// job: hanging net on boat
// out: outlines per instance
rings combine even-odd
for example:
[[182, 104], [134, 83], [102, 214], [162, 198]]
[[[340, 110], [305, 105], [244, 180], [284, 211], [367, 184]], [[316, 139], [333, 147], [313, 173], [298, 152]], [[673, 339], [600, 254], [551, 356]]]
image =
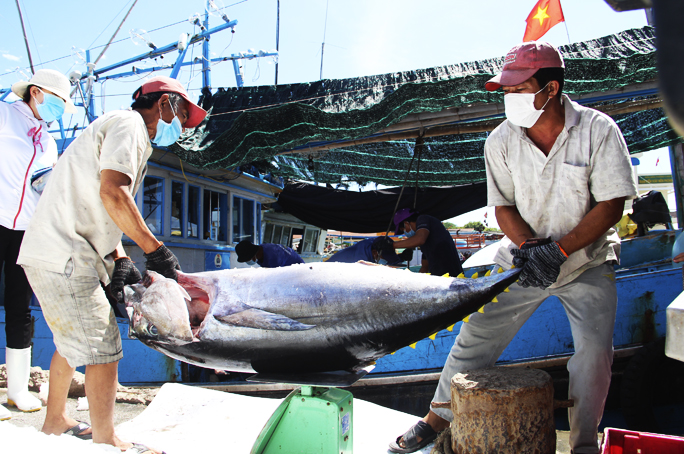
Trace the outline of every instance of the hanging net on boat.
[[[262, 172], [281, 177], [335, 184], [372, 182], [385, 185], [400, 185], [414, 152], [414, 139], [353, 145], [325, 151], [309, 151], [319, 145], [370, 137], [411, 114], [442, 111], [449, 108], [467, 109], [488, 104], [503, 103], [502, 91], [489, 92], [484, 89], [484, 83], [501, 69], [503, 58], [498, 58], [433, 68], [357, 78], [286, 85], [222, 89], [200, 100], [210, 113], [205, 123], [171, 149], [184, 160], [199, 168], [232, 168], [251, 164]], [[610, 110], [621, 104], [657, 99], [656, 88], [621, 96], [619, 90], [631, 85], [652, 83], [657, 77], [654, 28], [644, 27], [593, 40], [559, 47], [567, 65], [564, 92], [572, 97], [606, 93], [611, 96], [593, 97], [590, 104]], [[483, 151], [488, 132], [486, 127], [480, 132], [426, 138], [418, 179], [418, 186], [450, 186], [483, 181], [485, 177]], [[669, 126], [662, 108], [612, 115], [622, 131], [631, 153], [647, 151], [675, 144], [681, 140]], [[502, 121], [502, 113], [459, 123], [475, 127], [480, 122]], [[408, 178], [415, 185], [415, 174]]]

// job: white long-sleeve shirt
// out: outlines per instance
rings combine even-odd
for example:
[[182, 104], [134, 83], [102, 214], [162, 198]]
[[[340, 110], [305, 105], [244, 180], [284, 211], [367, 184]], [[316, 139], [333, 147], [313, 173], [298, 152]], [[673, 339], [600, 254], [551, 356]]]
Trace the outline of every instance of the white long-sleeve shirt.
[[58, 156], [57, 146], [54, 140], [47, 131], [47, 126], [44, 121], [36, 119], [30, 107], [21, 100], [11, 104], [0, 102], [0, 225], [6, 228], [14, 230], [26, 230], [40, 196], [31, 186], [31, 177], [36, 170], [52, 166], [56, 163]]

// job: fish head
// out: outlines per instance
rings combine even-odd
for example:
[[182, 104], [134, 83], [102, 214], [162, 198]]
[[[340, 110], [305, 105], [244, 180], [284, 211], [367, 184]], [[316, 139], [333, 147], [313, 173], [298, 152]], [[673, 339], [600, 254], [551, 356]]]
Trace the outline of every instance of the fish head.
[[148, 271], [143, 278], [143, 283], [126, 286], [124, 290], [124, 298], [131, 328], [130, 335], [144, 341], [153, 341], [161, 343], [180, 344], [192, 342], [194, 338], [190, 325], [187, 304], [190, 298], [186, 291], [173, 279], [168, 279], [154, 272]]

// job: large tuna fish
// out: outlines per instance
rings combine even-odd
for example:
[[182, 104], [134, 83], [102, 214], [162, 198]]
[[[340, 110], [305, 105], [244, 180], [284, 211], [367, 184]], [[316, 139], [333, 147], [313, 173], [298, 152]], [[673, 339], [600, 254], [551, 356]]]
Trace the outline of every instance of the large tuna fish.
[[515, 269], [483, 278], [471, 279], [438, 277], [380, 266], [340, 263], [311, 263], [272, 269], [248, 268], [189, 274], [179, 273], [178, 283], [152, 272], [147, 274], [144, 283], [126, 287], [125, 297], [131, 323], [130, 333], [149, 346], [173, 358], [204, 367], [241, 372], [257, 372], [264, 374], [310, 373], [342, 370], [357, 371], [383, 356], [415, 342], [451, 325], [479, 309], [516, 280], [519, 270]]

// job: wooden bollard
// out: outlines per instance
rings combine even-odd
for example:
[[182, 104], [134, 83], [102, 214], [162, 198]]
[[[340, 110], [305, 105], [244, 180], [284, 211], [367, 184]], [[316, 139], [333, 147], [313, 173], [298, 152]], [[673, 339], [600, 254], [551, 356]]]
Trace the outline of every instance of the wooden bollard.
[[552, 379], [548, 373], [534, 369], [492, 368], [455, 374], [451, 382], [451, 407], [454, 417], [451, 427], [452, 449], [455, 454], [548, 454], [556, 453], [556, 436], [553, 410], [554, 408]]

